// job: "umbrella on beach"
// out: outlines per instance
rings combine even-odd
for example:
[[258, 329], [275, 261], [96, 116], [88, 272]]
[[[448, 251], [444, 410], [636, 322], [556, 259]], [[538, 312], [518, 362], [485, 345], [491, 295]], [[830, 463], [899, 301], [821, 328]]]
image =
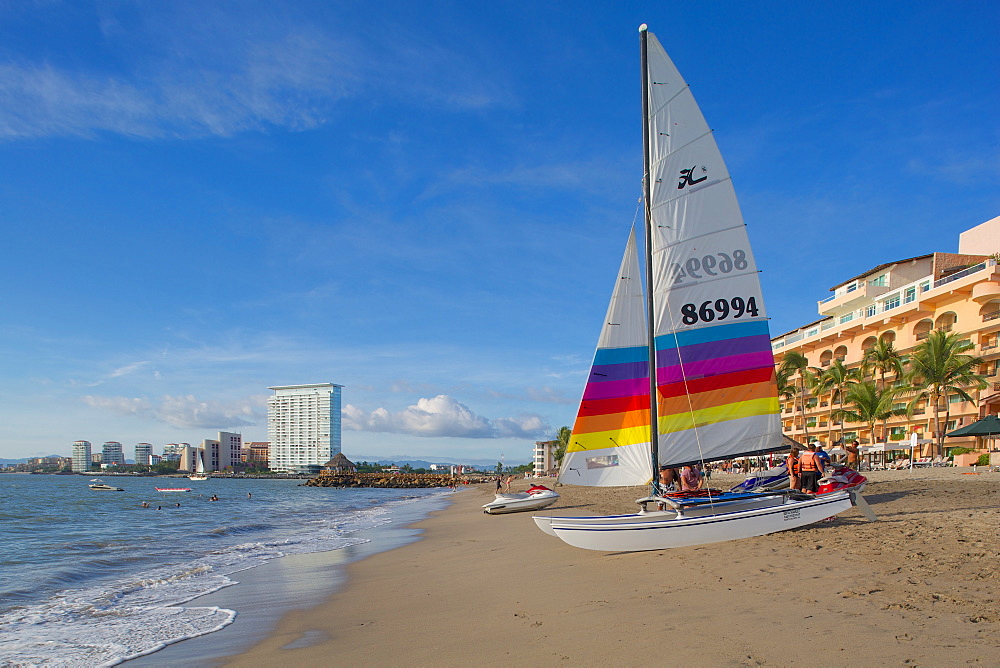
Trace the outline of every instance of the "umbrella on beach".
[[1000, 419], [995, 415], [988, 415], [971, 424], [946, 434], [949, 437], [953, 436], [957, 437], [962, 436], [987, 436], [1000, 435]]
[[972, 436], [989, 438], [1000, 435], [1000, 418], [992, 414], [984, 417], [971, 424], [946, 434], [949, 437], [954, 436], [958, 437], [963, 436]]

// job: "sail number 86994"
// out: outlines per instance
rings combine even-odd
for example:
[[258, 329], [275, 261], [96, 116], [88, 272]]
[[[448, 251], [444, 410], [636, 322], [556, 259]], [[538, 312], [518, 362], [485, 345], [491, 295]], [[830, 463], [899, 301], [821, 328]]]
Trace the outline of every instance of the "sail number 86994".
[[688, 258], [683, 264], [677, 263], [672, 264], [669, 275], [673, 279], [671, 285], [677, 285], [685, 279], [699, 279], [704, 278], [703, 274], [709, 276], [714, 277], [720, 274], [728, 274], [734, 270], [745, 271], [749, 265], [745, 251], [738, 249], [729, 254], [722, 252], [706, 255], [700, 258], [696, 257]]
[[701, 322], [711, 322], [715, 320], [723, 320], [729, 317], [738, 318], [748, 315], [752, 317], [758, 317], [759, 311], [755, 298], [751, 296], [745, 300], [741, 297], [734, 297], [728, 300], [723, 298], [703, 302], [700, 307], [692, 303], [684, 304], [681, 308], [682, 320], [684, 324], [691, 325]]

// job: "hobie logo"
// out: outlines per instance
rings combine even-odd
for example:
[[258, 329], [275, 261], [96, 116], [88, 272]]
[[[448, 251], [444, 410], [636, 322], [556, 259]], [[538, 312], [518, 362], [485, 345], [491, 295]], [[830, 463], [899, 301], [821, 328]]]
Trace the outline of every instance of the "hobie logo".
[[698, 168], [693, 167], [680, 170], [680, 175], [677, 189], [683, 189], [687, 186], [696, 184], [704, 181], [708, 178], [707, 173], [707, 167], [701, 165], [700, 171], [703, 175], [699, 178], [693, 178]]
[[791, 510], [787, 510], [783, 512], [783, 520], [786, 521], [795, 520], [800, 518], [800, 509], [793, 509]]

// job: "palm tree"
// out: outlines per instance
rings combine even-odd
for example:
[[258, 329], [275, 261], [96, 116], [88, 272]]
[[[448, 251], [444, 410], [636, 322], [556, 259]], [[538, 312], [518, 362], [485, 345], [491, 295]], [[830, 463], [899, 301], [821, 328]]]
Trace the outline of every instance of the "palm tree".
[[907, 413], [905, 409], [893, 407], [897, 397], [905, 388], [895, 387], [881, 388], [873, 381], [858, 381], [848, 384], [842, 404], [847, 404], [850, 408], [840, 408], [833, 412], [831, 418], [867, 424], [874, 443], [874, 427], [876, 422], [886, 420], [891, 417], [903, 415]]
[[558, 431], [556, 439], [559, 443], [556, 447], [553, 456], [558, 467], [560, 465], [565, 454], [566, 450], [571, 437], [571, 430], [568, 426], [563, 426]]
[[818, 369], [809, 366], [807, 357], [800, 352], [792, 350], [786, 353], [779, 366], [778, 373], [783, 375], [786, 381], [797, 373], [798, 377], [796, 383], [798, 389], [799, 407], [801, 413], [804, 431], [804, 442], [809, 443], [809, 433], [805, 415], [807, 389], [814, 385]]
[[950, 405], [947, 400], [953, 393], [965, 401], [974, 401], [966, 389], [982, 390], [989, 385], [984, 376], [974, 371], [983, 362], [982, 358], [964, 354], [974, 346], [968, 341], [960, 340], [958, 333], [950, 333], [940, 330], [935, 330], [914, 349], [909, 361], [910, 369], [909, 373], [910, 391], [914, 394], [907, 408], [911, 414], [920, 400], [924, 399], [934, 408], [935, 456], [942, 456], [944, 451], [944, 434], [940, 419], [940, 402], [945, 401], [945, 425], [950, 415]]
[[[879, 375], [879, 388], [884, 390], [886, 386], [886, 373], [893, 373], [898, 382], [902, 377], [904, 363], [903, 358], [895, 348], [892, 341], [884, 338], [879, 338], [875, 345], [865, 351], [862, 361], [862, 375], [873, 375], [877, 371]], [[882, 428], [883, 441], [888, 441], [885, 421], [883, 421]], [[874, 443], [874, 432], [872, 435]]]
[[[861, 373], [859, 369], [850, 369], [839, 359], [835, 359], [830, 366], [819, 374], [815, 385], [818, 395], [830, 391], [837, 399], [841, 410], [844, 405], [844, 391], [849, 384], [861, 380]], [[832, 442], [831, 436], [833, 429], [833, 413], [831, 409], [831, 424], [828, 433], [828, 441]], [[844, 430], [843, 421], [840, 421], [840, 431], [839, 440], [843, 441]]]
[[875, 371], [879, 372], [880, 389], [885, 389], [885, 377], [887, 373], [894, 373], [898, 380], [903, 374], [903, 358], [898, 351], [894, 348], [893, 341], [884, 338], [880, 338], [875, 345], [865, 351], [861, 366], [864, 375], [870, 375]]

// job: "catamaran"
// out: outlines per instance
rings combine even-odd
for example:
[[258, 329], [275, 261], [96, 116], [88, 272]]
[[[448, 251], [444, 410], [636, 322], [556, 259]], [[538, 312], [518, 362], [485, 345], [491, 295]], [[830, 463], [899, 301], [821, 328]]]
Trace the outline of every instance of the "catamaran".
[[567, 484], [602, 486], [652, 485], [653, 494], [638, 500], [639, 512], [620, 515], [581, 517], [535, 516], [536, 524], [544, 531], [580, 548], [608, 551], [654, 550], [762, 535], [815, 523], [864, 502], [848, 490], [814, 497], [784, 490], [712, 493], [681, 499], [658, 488], [657, 472], [661, 465], [672, 468], [746, 456], [756, 456], [787, 448], [781, 433], [773, 354], [757, 270], [731, 180], [713, 136], [689, 88], [655, 36], [640, 26], [644, 136], [645, 290], [640, 269], [634, 228], [629, 236], [591, 370], [561, 468], [560, 479]]

